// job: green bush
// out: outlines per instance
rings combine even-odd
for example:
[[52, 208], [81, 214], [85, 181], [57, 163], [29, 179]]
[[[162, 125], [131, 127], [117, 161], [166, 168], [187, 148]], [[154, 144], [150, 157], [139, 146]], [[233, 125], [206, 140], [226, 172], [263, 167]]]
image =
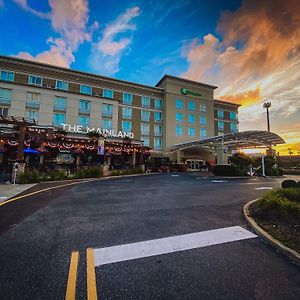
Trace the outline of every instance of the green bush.
[[46, 178], [49, 180], [53, 181], [62, 180], [66, 178], [67, 178], [66, 173], [64, 171], [60, 170], [53, 170], [52, 172], [51, 170], [49, 177], [47, 176]]
[[81, 178], [85, 178], [100, 177], [103, 175], [102, 172], [102, 170], [98, 167], [88, 167], [90, 168], [82, 169], [77, 170], [74, 176], [74, 178], [78, 178], [77, 179]]
[[283, 187], [281, 188], [286, 188], [297, 187], [298, 185], [296, 181], [292, 180], [284, 180], [281, 185]]
[[214, 175], [219, 176], [245, 176], [247, 175], [247, 171], [238, 167], [239, 166], [231, 165], [217, 165], [213, 167], [212, 171]]
[[27, 171], [23, 173], [18, 176], [18, 182], [22, 184], [37, 183], [39, 182], [42, 176], [38, 171], [34, 170], [32, 171]]
[[296, 187], [297, 188], [289, 188], [281, 189], [277, 190], [277, 194], [282, 198], [285, 198], [291, 201], [298, 202], [300, 203], [300, 188]]

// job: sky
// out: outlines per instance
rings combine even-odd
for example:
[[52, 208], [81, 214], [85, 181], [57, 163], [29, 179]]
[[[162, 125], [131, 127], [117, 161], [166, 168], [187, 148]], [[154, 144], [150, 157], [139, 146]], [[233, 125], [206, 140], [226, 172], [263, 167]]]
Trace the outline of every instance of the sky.
[[154, 86], [165, 73], [218, 86], [214, 98], [241, 104], [239, 111], [240, 131], [249, 130], [266, 130], [266, 113], [262, 106], [264, 102], [271, 101], [270, 118], [271, 130], [284, 138], [286, 144], [275, 148], [282, 155], [287, 154], [289, 147], [295, 155], [300, 152], [300, 0], [232, 0], [228, 1], [158, 0], [42, 0], [0, 0], [0, 13], [1, 23], [6, 25], [0, 27], [0, 54], [19, 57], [74, 69]]

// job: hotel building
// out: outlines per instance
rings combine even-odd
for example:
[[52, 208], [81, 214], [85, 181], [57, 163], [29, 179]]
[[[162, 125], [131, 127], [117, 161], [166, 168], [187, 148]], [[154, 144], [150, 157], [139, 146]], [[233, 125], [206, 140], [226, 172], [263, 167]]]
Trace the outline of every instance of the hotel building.
[[[150, 86], [50, 65], [11, 57], [0, 56], [0, 114], [37, 120], [38, 125], [53, 126], [61, 129], [63, 124], [79, 125], [83, 127], [108, 129], [117, 132], [133, 132], [135, 140], [143, 141], [144, 145], [153, 149], [153, 155], [168, 155], [173, 159], [181, 160], [178, 155], [171, 154], [172, 146], [184, 142], [196, 140], [238, 131], [238, 109], [239, 105], [214, 99], [214, 90], [218, 87], [177, 77], [166, 75], [154, 86]], [[187, 160], [190, 156], [210, 160], [214, 158], [211, 151], [201, 153], [182, 153], [181, 157]]]

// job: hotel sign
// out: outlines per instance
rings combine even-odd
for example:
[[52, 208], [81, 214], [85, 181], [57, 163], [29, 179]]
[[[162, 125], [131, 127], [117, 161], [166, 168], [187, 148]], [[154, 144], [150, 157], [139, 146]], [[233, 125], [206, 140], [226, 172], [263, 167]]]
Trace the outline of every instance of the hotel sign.
[[103, 135], [103, 136], [121, 138], [128, 138], [132, 139], [134, 138], [134, 134], [131, 132], [117, 131], [105, 129], [97, 128], [84, 127], [80, 125], [60, 124], [63, 126], [63, 130], [72, 133], [78, 133], [85, 134], [91, 132], [96, 132]]
[[190, 91], [189, 89], [185, 88], [181, 88], [181, 92], [184, 96], [185, 95], [200, 96], [198, 97], [202, 96], [202, 94], [194, 91]]

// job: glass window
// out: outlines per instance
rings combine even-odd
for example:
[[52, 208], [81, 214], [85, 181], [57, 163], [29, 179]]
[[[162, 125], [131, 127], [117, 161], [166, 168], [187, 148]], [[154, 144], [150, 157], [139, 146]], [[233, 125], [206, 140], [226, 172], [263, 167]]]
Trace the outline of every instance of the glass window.
[[92, 86], [88, 85], [80, 85], [80, 93], [85, 94], [91, 95], [92, 93]]
[[6, 81], [14, 81], [14, 72], [3, 70], [1, 72], [0, 79]]
[[3, 104], [10, 105], [12, 96], [12, 90], [8, 89], [0, 88], [0, 104]]
[[42, 84], [42, 77], [34, 75], [29, 75], [28, 80], [28, 84], [32, 85], [36, 85], [41, 86]]
[[219, 119], [223, 119], [224, 117], [224, 111], [220, 110], [218, 110], [217, 113], [217, 115]]
[[39, 112], [38, 111], [26, 110], [25, 113], [25, 118], [30, 119], [28, 120], [33, 120], [33, 119], [37, 121], [38, 121], [39, 116]]
[[57, 110], [63, 110], [65, 111], [67, 107], [67, 99], [64, 97], [62, 97], [56, 96], [54, 102], [54, 109]]
[[141, 120], [145, 122], [149, 122], [150, 120], [150, 111], [145, 110], [141, 110]]
[[155, 109], [162, 109], [163, 105], [163, 100], [161, 99], [157, 99], [156, 97], [155, 102]]
[[0, 107], [0, 115], [7, 116], [8, 116], [8, 108], [6, 107]]
[[218, 129], [220, 130], [224, 130], [224, 122], [222, 121], [218, 121]]
[[132, 117], [132, 108], [128, 107], [123, 107], [122, 110], [122, 117], [124, 118], [131, 119]]
[[90, 113], [91, 107], [91, 101], [85, 100], [80, 100], [79, 105], [79, 111], [85, 113]]
[[176, 126], [176, 136], [183, 136], [183, 126]]
[[195, 118], [193, 114], [188, 114], [188, 123], [189, 123], [193, 124], [195, 122]]
[[200, 112], [206, 112], [207, 109], [206, 104], [200, 104]]
[[188, 110], [190, 111], [194, 111], [195, 109], [195, 102], [193, 101], [188, 101]]
[[207, 132], [206, 128], [200, 128], [200, 137], [203, 138], [207, 137]]
[[201, 114], [200, 119], [200, 124], [202, 125], [206, 125], [207, 124], [207, 120], [206, 116], [202, 116]]
[[154, 127], [154, 134], [158, 136], [161, 136], [163, 134], [163, 130], [162, 125], [155, 124]]
[[56, 126], [60, 126], [61, 124], [65, 124], [66, 122], [66, 115], [63, 113], [54, 113], [53, 116], [53, 125]]
[[162, 149], [162, 139], [160, 138], [154, 138], [154, 149], [158, 150]]
[[238, 130], [238, 124], [236, 123], [230, 123], [230, 128], [232, 132], [237, 132]]
[[90, 125], [90, 117], [88, 116], [83, 115], [79, 115], [78, 118], [78, 124], [81, 126], [86, 127]]
[[188, 127], [188, 135], [192, 137], [196, 136], [195, 135], [195, 128], [193, 127]]
[[132, 128], [132, 122], [130, 121], [122, 121], [122, 131], [127, 132], [131, 132]]
[[40, 94], [36, 93], [27, 92], [27, 96], [26, 107], [37, 108], [38, 110], [39, 106], [40, 98]]
[[144, 96], [142, 96], [142, 107], [150, 107], [150, 97]]
[[141, 134], [144, 135], [149, 135], [150, 131], [150, 124], [148, 123], [141, 123]]
[[236, 120], [237, 118], [237, 113], [236, 112], [232, 112], [231, 110], [230, 115], [230, 119], [232, 120]]
[[143, 142], [144, 146], [149, 146], [150, 142], [149, 141], [149, 137], [145, 136], [142, 136], [141, 139]]
[[183, 100], [179, 99], [176, 99], [176, 109], [183, 109]]
[[162, 113], [160, 112], [154, 112], [154, 121], [157, 122], [161, 122], [162, 120]]
[[103, 119], [102, 122], [102, 128], [104, 129], [111, 130], [112, 128], [112, 120], [110, 119]]
[[182, 113], [176, 112], [176, 122], [182, 123], [183, 119], [183, 114]]
[[102, 109], [102, 115], [105, 116], [112, 116], [113, 109], [113, 105], [111, 104], [103, 104]]
[[123, 93], [123, 103], [128, 105], [132, 105], [132, 103], [133, 95], [129, 93]]
[[60, 80], [56, 80], [56, 89], [61, 90], [63, 90], [67, 91], [68, 89], [68, 84], [69, 86], [68, 82]]
[[103, 97], [110, 98], [112, 99], [114, 97], [114, 93], [113, 90], [109, 89], [103, 89]]

